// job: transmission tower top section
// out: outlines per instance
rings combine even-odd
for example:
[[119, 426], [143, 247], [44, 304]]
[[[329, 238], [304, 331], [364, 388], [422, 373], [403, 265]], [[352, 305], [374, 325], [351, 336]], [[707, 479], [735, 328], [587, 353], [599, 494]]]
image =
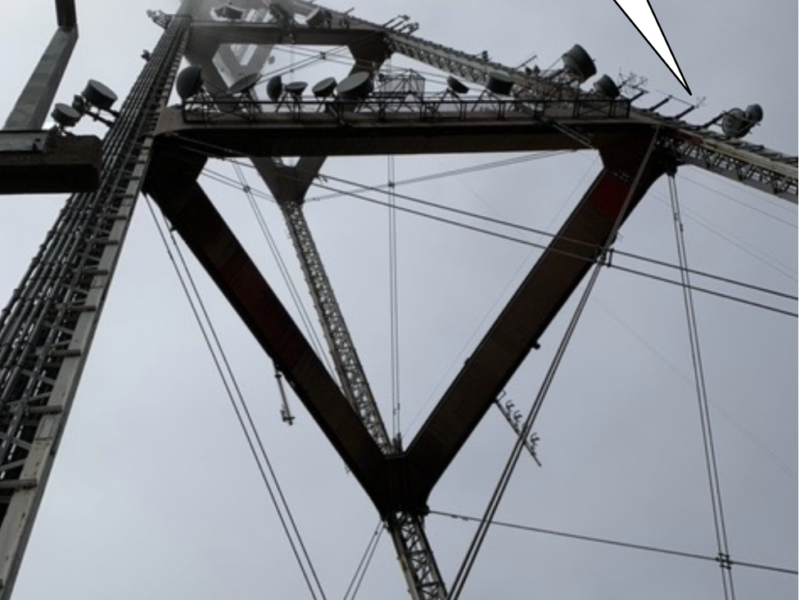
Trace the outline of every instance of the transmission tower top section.
[[[607, 75], [596, 76], [594, 61], [578, 44], [564, 52], [560, 67], [543, 70], [533, 64], [510, 67], [490, 59], [487, 53], [469, 54], [413, 35], [419, 26], [403, 14], [380, 25], [302, 0], [263, 2], [252, 0], [223, 4], [209, 0], [198, 2], [184, 0], [179, 11], [195, 17], [185, 57], [202, 73], [204, 95], [198, 95], [180, 109], [165, 111], [159, 131], [186, 136], [206, 144], [211, 156], [217, 146], [232, 154], [271, 156], [491, 151], [566, 148], [572, 149], [599, 148], [608, 142], [610, 134], [649, 128], [659, 130], [658, 147], [672, 168], [690, 164], [797, 203], [797, 158], [741, 139], [764, 117], [759, 105], [725, 111], [703, 125], [693, 124], [683, 119], [694, 107], [672, 116], [657, 112], [669, 99], [643, 110], [632, 104], [645, 92], [628, 81], [615, 81]], [[275, 49], [284, 46], [344, 46], [354, 58], [347, 80], [323, 80], [314, 85], [285, 87], [273, 65]], [[399, 128], [430, 128], [453, 116], [465, 127], [482, 122], [475, 130], [496, 135], [464, 136], [457, 148], [412, 145], [407, 139], [391, 139], [393, 118]], [[415, 89], [392, 88], [387, 58], [397, 54], [442, 72], [442, 91], [429, 92], [421, 76]], [[361, 137], [348, 143], [340, 131], [326, 142], [314, 130], [330, 132], [332, 126], [352, 126], [355, 120], [361, 119], [353, 134], [375, 139], [377, 126], [385, 143], [367, 145]], [[260, 140], [273, 139], [273, 145], [237, 147], [237, 131], [244, 132], [242, 117], [246, 117], [247, 128], [264, 128]], [[255, 86], [243, 104], [241, 96], [227, 104], [223, 103], [244, 77], [269, 79], [264, 91]], [[509, 134], [525, 121], [536, 128], [538, 143]], [[308, 137], [298, 138], [291, 124], [301, 122], [308, 128]], [[281, 132], [292, 132], [293, 140], [281, 141]], [[487, 110], [494, 110], [494, 124], [487, 123]], [[544, 143], [544, 132], [555, 138]], [[409, 123], [408, 111], [415, 113]], [[342, 111], [352, 114], [343, 119]]]

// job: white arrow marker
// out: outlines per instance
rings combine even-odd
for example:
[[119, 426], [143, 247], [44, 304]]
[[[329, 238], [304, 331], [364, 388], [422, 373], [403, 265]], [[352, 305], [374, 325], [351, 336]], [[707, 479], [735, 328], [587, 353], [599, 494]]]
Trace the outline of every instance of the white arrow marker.
[[685, 80], [657, 18], [648, 0], [613, 0], [645, 39], [691, 96], [691, 91]]

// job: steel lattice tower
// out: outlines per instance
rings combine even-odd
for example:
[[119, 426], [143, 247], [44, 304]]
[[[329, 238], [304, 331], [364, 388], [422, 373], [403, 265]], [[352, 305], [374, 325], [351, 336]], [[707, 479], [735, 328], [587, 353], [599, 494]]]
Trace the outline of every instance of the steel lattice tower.
[[[103, 145], [103, 164], [98, 191], [72, 196], [0, 318], [0, 534], [2, 598], [9, 598], [25, 547], [113, 275], [138, 193], [144, 189], [157, 204], [273, 361], [369, 496], [391, 533], [413, 598], [442, 600], [449, 597], [424, 530], [428, 496], [506, 384], [592, 266], [604, 258], [605, 240], [635, 207], [654, 181], [684, 164], [692, 164], [797, 202], [797, 159], [634, 108], [628, 99], [581, 91], [574, 73], [546, 74], [521, 71], [415, 37], [412, 31], [399, 31], [300, 1], [291, 6], [306, 21], [300, 25], [282, 4], [273, 4], [262, 21], [194, 21], [188, 8], [175, 17], [157, 16], [165, 31], [129, 95]], [[302, 210], [306, 192], [328, 156], [574, 149], [598, 149], [604, 167], [449, 387], [414, 439], [404, 448], [388, 435]], [[333, 356], [337, 380], [331, 375], [196, 180], [209, 158], [234, 156], [251, 160], [281, 206]], [[371, 84], [337, 100], [321, 92], [312, 99], [283, 91], [267, 102], [247, 94], [230, 80], [231, 44], [256, 45], [251, 64], [258, 65], [276, 44], [348, 45], [354, 58], [351, 77]], [[398, 94], [371, 94], [378, 71], [392, 53], [405, 56], [480, 86], [508, 85], [507, 91], [469, 99], [455, 92], [431, 98], [409, 87]], [[221, 95], [191, 94], [178, 108], [166, 105], [183, 59], [202, 69], [203, 79]], [[295, 167], [283, 165], [281, 156], [301, 156]], [[247, 9], [263, 8], [262, 3], [241, 3]]]
[[0, 546], [3, 550], [0, 571], [1, 597], [9, 598], [75, 394], [144, 177], [159, 111], [165, 106], [182, 56], [189, 20], [176, 17], [170, 25], [132, 89], [104, 143], [102, 152], [103, 166], [98, 191], [73, 195], [67, 202], [22, 281], [0, 316], [0, 419], [2, 434], [0, 449]]

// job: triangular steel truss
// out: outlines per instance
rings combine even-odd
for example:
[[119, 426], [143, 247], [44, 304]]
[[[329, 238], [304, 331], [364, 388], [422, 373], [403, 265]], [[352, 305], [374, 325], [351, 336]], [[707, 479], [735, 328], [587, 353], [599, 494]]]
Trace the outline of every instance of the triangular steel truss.
[[[186, 1], [178, 16], [153, 15], [166, 30], [106, 141], [101, 190], [72, 198], [20, 288], [0, 317], [0, 498], [1, 599], [9, 599], [14, 580], [102, 308], [135, 198], [143, 185], [271, 358], [367, 493], [394, 536], [414, 598], [441, 599], [448, 596], [422, 527], [429, 495], [506, 384], [592, 266], [602, 259], [606, 240], [661, 175], [689, 162], [797, 202], [797, 159], [722, 137], [687, 123], [632, 109], [629, 100], [585, 92], [571, 77], [511, 68], [414, 37], [413, 30], [379, 26], [305, 2], [275, 3], [266, 11], [262, 2], [242, 2], [242, 7], [263, 10], [263, 22], [192, 21], [192, 10], [203, 4]], [[275, 168], [274, 157], [301, 156], [300, 168], [317, 165], [308, 172], [315, 176], [325, 156], [566, 149], [592, 148], [600, 152], [602, 170], [456, 376], [414, 438], [404, 449], [387, 438], [379, 417], [355, 399], [365, 394], [334, 380], [273, 291], [196, 180], [209, 157], [252, 158], [281, 201], [301, 204], [310, 179], [303, 173]], [[483, 87], [496, 76], [514, 87], [514, 93], [463, 97], [455, 92], [427, 95], [413, 88], [353, 98], [287, 96], [266, 100], [253, 95], [224, 93], [231, 85], [214, 60], [238, 61], [230, 44], [259, 46], [246, 65], [258, 65], [277, 44], [346, 45], [354, 60], [351, 72], [377, 78], [384, 60], [396, 52]], [[180, 106], [166, 107], [180, 60], [184, 57], [202, 69], [207, 85], [217, 93], [186, 99]]]

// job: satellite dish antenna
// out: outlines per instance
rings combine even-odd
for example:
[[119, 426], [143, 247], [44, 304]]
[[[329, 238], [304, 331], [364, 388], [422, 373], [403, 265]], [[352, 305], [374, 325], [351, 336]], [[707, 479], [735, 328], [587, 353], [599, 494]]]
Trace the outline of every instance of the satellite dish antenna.
[[469, 90], [467, 86], [459, 80], [453, 76], [448, 76], [447, 81], [448, 88], [453, 94], [458, 95], [466, 94]]
[[248, 94], [253, 89], [260, 79], [260, 73], [252, 73], [241, 78], [232, 84], [228, 90], [228, 95], [243, 95]]
[[754, 125], [762, 121], [764, 115], [762, 107], [758, 104], [753, 104], [748, 106], [745, 110], [745, 114], [752, 124]]
[[602, 75], [593, 85], [595, 92], [604, 97], [612, 100], [620, 96], [620, 89], [610, 76], [606, 75]]
[[737, 138], [743, 137], [749, 130], [749, 121], [744, 111], [738, 108], [734, 108], [725, 113], [722, 123], [722, 129], [726, 136]]
[[342, 100], [359, 101], [364, 100], [373, 91], [374, 87], [370, 72], [364, 71], [360, 71], [350, 75], [340, 82], [337, 87], [339, 96]]
[[582, 83], [596, 74], [596, 69], [594, 62], [590, 56], [582, 46], [576, 44], [561, 57], [564, 64], [564, 70], [575, 77]]
[[110, 111], [113, 104], [118, 98], [116, 94], [109, 88], [96, 80], [90, 79], [82, 93], [83, 98], [91, 105], [101, 110]]
[[297, 81], [295, 82], [291, 82], [285, 85], [284, 89], [286, 93], [290, 94], [296, 101], [300, 98], [307, 87], [308, 84], [305, 82]]
[[486, 89], [496, 95], [503, 96], [509, 96], [514, 83], [510, 76], [502, 72], [495, 71], [489, 73], [486, 85]]
[[50, 115], [60, 128], [61, 129], [74, 126], [78, 123], [82, 116], [80, 112], [71, 106], [63, 103], [57, 103]]
[[725, 113], [722, 122], [722, 130], [726, 136], [734, 138], [741, 138], [748, 134], [754, 125], [760, 122], [763, 118], [763, 110], [759, 104], [754, 104], [749, 106], [744, 110], [737, 108], [731, 109]]
[[332, 95], [337, 86], [337, 80], [333, 77], [328, 77], [315, 84], [312, 88], [312, 92], [316, 98], [326, 98]]
[[198, 94], [201, 90], [204, 82], [203, 79], [202, 69], [198, 66], [189, 66], [182, 70], [179, 74], [176, 81], [176, 91], [183, 102]]
[[281, 75], [276, 75], [269, 79], [266, 88], [267, 94], [270, 100], [274, 102], [278, 101], [283, 91], [283, 86], [282, 79]]

